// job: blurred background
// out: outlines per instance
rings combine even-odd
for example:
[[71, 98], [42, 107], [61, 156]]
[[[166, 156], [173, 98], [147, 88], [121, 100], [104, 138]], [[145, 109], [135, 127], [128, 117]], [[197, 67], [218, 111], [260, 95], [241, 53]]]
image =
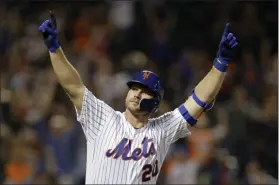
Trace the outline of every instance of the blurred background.
[[0, 13], [2, 27], [0, 31], [1, 89], [1, 121], [0, 182], [6, 184], [84, 184], [86, 152], [84, 134], [76, 120], [73, 105], [57, 81], [51, 66], [47, 50], [40, 35], [37, 30], [42, 21], [48, 18], [50, 9], [54, 12], [57, 18], [60, 41], [67, 57], [79, 72], [86, 86], [98, 97], [117, 110], [124, 111], [124, 101], [127, 91], [126, 82], [134, 72], [143, 69], [152, 70], [160, 75], [165, 85], [166, 93], [158, 116], [177, 107], [190, 95], [191, 91], [210, 69], [217, 51], [222, 32], [226, 22], [231, 22], [232, 28], [240, 44], [214, 108], [202, 116], [197, 125], [191, 129], [192, 133], [191, 137], [181, 139], [172, 146], [160, 173], [158, 184], [209, 184], [216, 185], [239, 184], [277, 184], [278, 174], [278, 41], [278, 8], [277, 1], [215, 1], [211, 2], [191, 1], [161, 1], [88, 1], [46, 2], [42, 3], [29, 1], [1, 1]]

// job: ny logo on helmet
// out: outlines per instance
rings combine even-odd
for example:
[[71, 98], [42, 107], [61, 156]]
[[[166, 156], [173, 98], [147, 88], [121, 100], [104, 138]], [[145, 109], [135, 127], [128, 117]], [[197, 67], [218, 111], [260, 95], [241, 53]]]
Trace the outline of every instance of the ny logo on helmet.
[[144, 72], [143, 75], [143, 79], [145, 79], [149, 78], [150, 72]]

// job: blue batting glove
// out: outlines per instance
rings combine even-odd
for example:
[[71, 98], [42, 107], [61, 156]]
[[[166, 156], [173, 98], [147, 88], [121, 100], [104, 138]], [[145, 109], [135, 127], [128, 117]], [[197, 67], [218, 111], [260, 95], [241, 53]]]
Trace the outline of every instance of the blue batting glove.
[[230, 23], [227, 23], [225, 27], [224, 32], [222, 36], [221, 43], [220, 41], [219, 48], [217, 53], [217, 57], [215, 60], [214, 65], [218, 70], [222, 72], [226, 72], [228, 64], [229, 64], [232, 59], [235, 49], [238, 45], [237, 39], [236, 38], [230, 31]]
[[56, 19], [53, 13], [51, 11], [50, 14], [50, 19], [43, 22], [40, 26], [38, 30], [38, 31], [42, 33], [44, 41], [50, 52], [55, 52], [60, 46], [60, 44], [57, 38], [57, 30]]

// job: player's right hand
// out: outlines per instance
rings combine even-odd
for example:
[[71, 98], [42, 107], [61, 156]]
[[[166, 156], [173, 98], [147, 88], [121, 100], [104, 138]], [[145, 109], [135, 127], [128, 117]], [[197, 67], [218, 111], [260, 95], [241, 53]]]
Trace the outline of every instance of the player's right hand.
[[45, 43], [48, 48], [50, 52], [55, 52], [60, 46], [60, 44], [57, 38], [57, 30], [56, 19], [53, 13], [51, 11], [50, 14], [50, 19], [44, 21], [39, 27], [38, 31], [41, 32]]

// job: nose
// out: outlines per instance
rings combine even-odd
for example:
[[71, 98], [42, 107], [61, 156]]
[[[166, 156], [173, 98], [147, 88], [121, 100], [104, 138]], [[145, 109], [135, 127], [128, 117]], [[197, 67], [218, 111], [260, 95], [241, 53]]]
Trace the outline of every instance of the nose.
[[137, 90], [134, 95], [135, 98], [139, 100], [141, 99], [141, 92], [142, 94], [141, 90]]

